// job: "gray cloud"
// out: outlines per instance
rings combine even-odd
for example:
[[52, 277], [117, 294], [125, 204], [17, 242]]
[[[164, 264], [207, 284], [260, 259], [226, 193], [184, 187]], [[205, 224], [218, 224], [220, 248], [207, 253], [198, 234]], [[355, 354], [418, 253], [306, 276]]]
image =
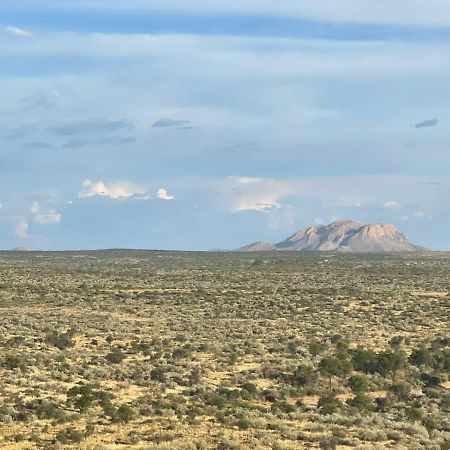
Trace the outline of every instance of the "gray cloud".
[[90, 145], [116, 145], [120, 146], [123, 145], [127, 145], [135, 142], [136, 140], [133, 136], [127, 137], [118, 137], [112, 136], [106, 138], [100, 139], [94, 140], [96, 139], [90, 139], [92, 140], [81, 138], [76, 137], [68, 140], [63, 144], [63, 148], [73, 149], [78, 148], [84, 147]]
[[71, 149], [78, 148], [79, 148], [89, 144], [91, 141], [81, 138], [72, 138], [63, 144], [64, 149], [65, 148]]
[[137, 139], [131, 136], [129, 137], [109, 137], [98, 141], [99, 144], [110, 145], [120, 145], [118, 146], [124, 145], [128, 145], [135, 142], [136, 140]]
[[24, 147], [31, 149], [40, 150], [47, 150], [53, 148], [53, 145], [43, 142], [28, 142], [24, 144]]
[[39, 124], [33, 123], [28, 123], [19, 125], [14, 128], [10, 128], [9, 130], [5, 130], [5, 134], [3, 135], [3, 139], [7, 141], [11, 141], [23, 139], [37, 132], [40, 128]]
[[440, 182], [433, 182], [429, 181], [431, 182], [422, 182], [419, 184], [426, 186], [440, 186], [444, 183]]
[[98, 133], [103, 132], [112, 133], [122, 131], [132, 131], [135, 127], [134, 123], [126, 119], [113, 120], [101, 118], [97, 118], [93, 119], [87, 119], [68, 122], [51, 128], [57, 135], [64, 136], [72, 136]]
[[152, 126], [154, 128], [163, 128], [178, 127], [182, 127], [185, 129], [189, 129], [193, 127], [189, 127], [191, 121], [185, 120], [177, 120], [166, 118], [162, 118], [154, 123]]
[[415, 124], [414, 127], [417, 128], [421, 128], [434, 127], [438, 125], [439, 121], [438, 119], [427, 119], [429, 120], [424, 120]]
[[27, 96], [21, 99], [20, 103], [21, 105], [21, 112], [46, 111], [51, 109], [57, 106], [58, 100], [60, 96], [59, 92], [55, 90], [52, 91], [41, 93], [34, 95]]
[[250, 153], [257, 152], [261, 149], [261, 145], [259, 142], [255, 141], [247, 141], [249, 142], [244, 142], [239, 144], [223, 147], [219, 149], [219, 151], [228, 152], [237, 152]]

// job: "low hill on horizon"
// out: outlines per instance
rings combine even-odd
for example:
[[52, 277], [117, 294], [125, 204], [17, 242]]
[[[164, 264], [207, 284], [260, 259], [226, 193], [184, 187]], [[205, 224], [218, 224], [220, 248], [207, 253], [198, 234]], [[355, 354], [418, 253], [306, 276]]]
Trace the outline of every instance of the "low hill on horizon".
[[415, 245], [392, 224], [364, 224], [351, 220], [340, 220], [327, 225], [318, 225], [302, 229], [298, 231], [283, 241], [276, 244], [261, 241], [250, 244], [237, 250], [241, 252], [274, 251], [327, 251], [350, 252], [406, 252], [425, 251], [425, 248]]

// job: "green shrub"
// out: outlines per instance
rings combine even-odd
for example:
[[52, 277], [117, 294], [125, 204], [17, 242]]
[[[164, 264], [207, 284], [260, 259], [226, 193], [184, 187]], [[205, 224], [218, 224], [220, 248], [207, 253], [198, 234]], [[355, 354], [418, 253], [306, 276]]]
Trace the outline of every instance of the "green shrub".
[[74, 443], [72, 444], [81, 443], [84, 439], [84, 435], [82, 432], [75, 429], [71, 427], [68, 428], [63, 430], [61, 430], [57, 433], [56, 438], [57, 442], [61, 443], [62, 444], [69, 444]]
[[326, 414], [326, 415], [335, 413], [342, 406], [341, 402], [337, 399], [336, 394], [337, 393], [331, 392], [330, 392], [325, 395], [319, 398], [318, 402], [318, 406], [319, 410], [322, 414]]

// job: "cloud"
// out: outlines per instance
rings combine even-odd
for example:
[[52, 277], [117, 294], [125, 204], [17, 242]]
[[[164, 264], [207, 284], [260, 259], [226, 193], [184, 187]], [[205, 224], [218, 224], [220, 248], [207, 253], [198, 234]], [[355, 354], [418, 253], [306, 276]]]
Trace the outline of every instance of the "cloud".
[[150, 198], [148, 192], [148, 187], [127, 182], [119, 181], [121, 182], [112, 182], [108, 183], [101, 181], [93, 182], [87, 178], [82, 184], [82, 188], [77, 197], [81, 199], [97, 196], [101, 196], [108, 197], [112, 199], [128, 199], [132, 198], [144, 200], [148, 200]]
[[413, 213], [414, 217], [419, 219], [424, 217], [425, 216], [425, 212], [423, 211], [418, 210]]
[[61, 214], [54, 212], [56, 211], [51, 211], [47, 214], [36, 214], [34, 218], [35, 222], [41, 225], [54, 224], [59, 224], [61, 221]]
[[28, 233], [29, 226], [28, 222], [25, 217], [20, 217], [14, 228], [14, 232], [17, 237], [25, 239], [31, 238], [31, 237]]
[[34, 201], [31, 206], [30, 211], [34, 218], [34, 222], [40, 225], [55, 224], [59, 224], [61, 221], [62, 215], [54, 210], [50, 210], [47, 212], [42, 212], [42, 206], [38, 201]]
[[267, 212], [274, 208], [281, 208], [281, 200], [286, 197], [292, 195], [295, 191], [295, 187], [289, 182], [278, 181], [270, 179], [247, 177], [230, 177], [218, 188], [228, 199], [231, 211], [235, 213], [245, 211]]
[[86, 139], [80, 138], [71, 138], [63, 144], [63, 147], [69, 149], [80, 148], [84, 146], [88, 145], [92, 142], [91, 141]]
[[40, 205], [39, 202], [35, 201], [34, 201], [31, 206], [30, 210], [32, 214], [36, 214], [38, 213], [40, 209]]
[[438, 119], [429, 119], [417, 123], [413, 126], [416, 128], [421, 128], [434, 127], [438, 125], [439, 121]]
[[7, 141], [21, 140], [36, 131], [36, 127], [33, 125], [25, 124], [27, 125], [21, 125], [17, 127], [13, 128], [12, 128], [4, 135], [4, 139]]
[[394, 201], [386, 201], [383, 206], [384, 208], [389, 209], [398, 209], [400, 206], [398, 202]]
[[47, 91], [32, 95], [27, 96], [21, 99], [21, 110], [25, 112], [35, 112], [48, 111], [58, 105], [58, 101], [61, 96], [60, 92], [54, 89], [53, 90]]
[[162, 200], [170, 201], [175, 199], [176, 198], [172, 195], [169, 195], [166, 189], [162, 188], [157, 192], [157, 197]]
[[134, 123], [126, 119], [113, 120], [100, 118], [95, 118], [93, 119], [87, 119], [70, 121], [53, 127], [53, 131], [58, 135], [65, 136], [70, 136], [88, 134], [94, 134], [104, 132], [112, 133], [122, 131], [132, 131], [135, 127]]
[[5, 28], [5, 32], [11, 35], [19, 37], [32, 37], [32, 33], [28, 31], [17, 27], [12, 26], [8, 26]]
[[123, 137], [112, 136], [102, 139], [86, 139], [77, 137], [71, 138], [64, 143], [63, 146], [65, 148], [72, 149], [79, 148], [91, 145], [112, 145], [119, 146], [128, 145], [136, 142], [136, 138], [132, 137]]
[[[249, 211], [268, 212], [291, 205], [295, 205], [307, 214], [316, 213], [315, 217], [324, 217], [323, 214], [331, 214], [334, 210], [339, 216], [342, 212], [356, 214], [364, 214], [370, 211], [375, 214], [380, 214], [379, 208], [380, 203], [388, 209], [412, 208], [411, 202], [414, 198], [414, 210], [418, 210], [426, 205], [430, 208], [439, 208], [446, 197], [444, 190], [440, 190], [431, 196], [429, 190], [422, 187], [420, 183], [427, 181], [443, 182], [446, 186], [450, 181], [437, 177], [433, 179], [417, 176], [391, 175], [357, 175], [359, 176], [301, 177], [285, 179], [246, 177], [230, 177], [212, 182], [212, 187], [219, 196], [225, 208], [235, 213], [243, 211]], [[382, 199], [392, 195], [397, 201], [386, 201]]]
[[[107, 10], [139, 10], [140, 15], [147, 11], [157, 11], [171, 13], [185, 13], [198, 15], [213, 14], [239, 14], [271, 16], [308, 19], [330, 22], [378, 23], [424, 25], [439, 25], [444, 26], [450, 24], [450, 6], [447, 0], [397, 0], [339, 0], [339, 7], [336, 6], [336, 0], [231, 0], [169, 0], [130, 0], [126, 2], [119, 0], [80, 0], [76, 2], [72, 0], [43, 0], [39, 3], [41, 8], [56, 8], [78, 9], [83, 8]], [[35, 5], [33, 0], [22, 0], [21, 4]]]
[[37, 150], [48, 150], [53, 148], [53, 145], [43, 142], [28, 142], [23, 144], [23, 146], [26, 148]]
[[162, 118], [154, 123], [152, 126], [154, 128], [164, 128], [179, 127], [183, 127], [188, 126], [191, 122], [187, 120], [178, 120], [166, 118]]

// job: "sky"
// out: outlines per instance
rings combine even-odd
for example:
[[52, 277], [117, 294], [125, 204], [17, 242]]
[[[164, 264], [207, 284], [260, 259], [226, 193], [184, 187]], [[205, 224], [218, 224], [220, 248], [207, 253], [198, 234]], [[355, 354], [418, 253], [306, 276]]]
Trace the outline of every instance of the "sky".
[[415, 243], [434, 249], [450, 250], [450, 113], [450, 3], [446, 0], [257, 0], [39, 0], [0, 0], [0, 249], [23, 247], [34, 250], [129, 248], [194, 250], [233, 249], [257, 240], [279, 242], [298, 229], [345, 218], [371, 223], [393, 223]]

